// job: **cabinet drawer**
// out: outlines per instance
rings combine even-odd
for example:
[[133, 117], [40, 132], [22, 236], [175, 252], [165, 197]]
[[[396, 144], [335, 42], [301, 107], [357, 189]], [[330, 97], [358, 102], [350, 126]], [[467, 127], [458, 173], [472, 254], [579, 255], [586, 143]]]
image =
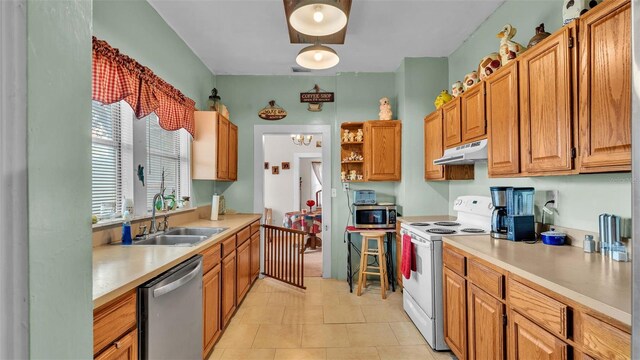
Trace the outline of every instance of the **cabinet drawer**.
[[235, 251], [236, 247], [236, 236], [235, 234], [230, 237], [222, 241], [222, 256], [223, 258]]
[[260, 231], [260, 220], [256, 221], [250, 225], [251, 232], [251, 236], [252, 235]]
[[631, 359], [631, 335], [611, 325], [593, 317], [587, 314], [581, 314], [580, 319], [575, 326], [579, 327], [577, 334], [577, 342], [581, 343], [585, 348], [599, 358], [606, 359]]
[[206, 249], [201, 253], [203, 257], [203, 274], [205, 274], [210, 270], [216, 265], [220, 263], [221, 257], [221, 245], [222, 244], [218, 243]]
[[478, 261], [474, 259], [469, 259], [467, 266], [468, 279], [477, 286], [489, 294], [499, 299], [503, 299], [504, 293], [504, 279], [502, 274], [482, 264]]
[[444, 265], [460, 275], [465, 276], [465, 256], [461, 255], [447, 247], [443, 248], [443, 261]]
[[94, 354], [100, 351], [115, 341], [131, 329], [136, 327], [136, 294], [134, 290], [95, 311], [93, 324], [94, 338], [94, 344], [93, 348]]
[[237, 246], [239, 246], [249, 239], [250, 239], [251, 234], [251, 230], [249, 226], [246, 227], [238, 232], [237, 235]]
[[509, 305], [541, 326], [555, 334], [563, 338], [567, 338], [567, 306], [531, 288], [516, 281], [510, 280], [508, 288], [508, 300]]

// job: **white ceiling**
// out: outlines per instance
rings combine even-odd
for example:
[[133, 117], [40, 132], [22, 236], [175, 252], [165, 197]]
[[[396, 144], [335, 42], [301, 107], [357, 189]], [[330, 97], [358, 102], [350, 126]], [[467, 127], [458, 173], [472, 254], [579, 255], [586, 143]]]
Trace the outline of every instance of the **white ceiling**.
[[[339, 54], [341, 61], [335, 68], [313, 73], [318, 74], [334, 74], [338, 72], [388, 72], [395, 71], [404, 57], [444, 57], [449, 55], [505, 0], [354, 0], [349, 21], [345, 45], [331, 45]], [[290, 44], [282, 0], [147, 0], [214, 74], [290, 75], [292, 66], [296, 66], [295, 57], [304, 44]]]

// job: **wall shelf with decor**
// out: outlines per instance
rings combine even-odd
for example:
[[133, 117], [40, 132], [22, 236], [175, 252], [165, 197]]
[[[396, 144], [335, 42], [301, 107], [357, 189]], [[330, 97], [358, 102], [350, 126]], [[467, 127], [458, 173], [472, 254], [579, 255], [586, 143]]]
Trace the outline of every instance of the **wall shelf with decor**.
[[372, 120], [364, 122], [346, 122], [341, 124], [340, 132], [341, 140], [341, 182], [395, 181], [399, 181], [401, 177], [401, 133], [402, 123], [398, 120]]

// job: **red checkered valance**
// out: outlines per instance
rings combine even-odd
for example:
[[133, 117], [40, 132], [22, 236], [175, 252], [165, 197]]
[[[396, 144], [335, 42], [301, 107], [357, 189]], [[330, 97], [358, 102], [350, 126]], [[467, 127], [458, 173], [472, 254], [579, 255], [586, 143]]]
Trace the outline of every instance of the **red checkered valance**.
[[121, 53], [106, 42], [93, 37], [92, 90], [92, 99], [105, 104], [109, 104], [124, 100], [132, 107], [137, 118], [142, 118], [153, 112], [158, 116], [160, 125], [164, 130], [173, 131], [183, 128], [193, 136], [195, 131], [194, 120], [195, 102], [157, 76], [148, 68], [141, 65], [133, 59]]

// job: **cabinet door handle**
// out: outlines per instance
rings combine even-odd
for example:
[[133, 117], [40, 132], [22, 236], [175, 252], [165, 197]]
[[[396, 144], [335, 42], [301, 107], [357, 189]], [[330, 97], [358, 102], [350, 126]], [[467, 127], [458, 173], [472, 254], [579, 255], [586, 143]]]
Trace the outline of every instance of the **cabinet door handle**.
[[114, 344], [114, 345], [116, 349], [120, 349], [122, 345], [120, 341], [116, 341]]

